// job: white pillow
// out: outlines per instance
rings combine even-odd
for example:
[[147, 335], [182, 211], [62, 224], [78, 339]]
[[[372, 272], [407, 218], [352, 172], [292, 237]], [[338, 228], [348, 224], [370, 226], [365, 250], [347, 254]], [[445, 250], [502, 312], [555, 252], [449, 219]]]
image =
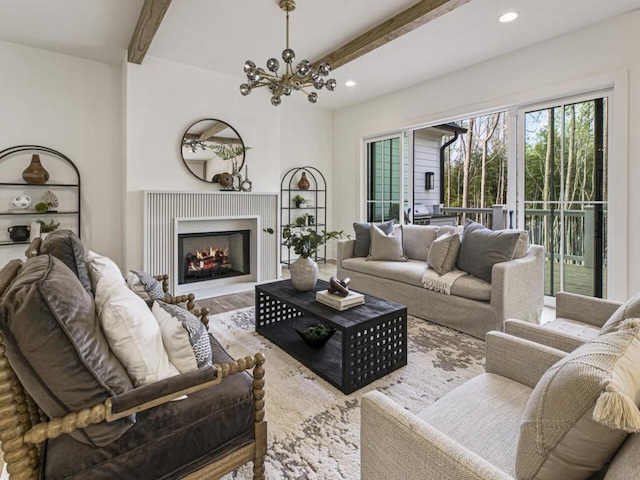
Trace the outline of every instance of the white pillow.
[[197, 362], [187, 333], [181, 322], [166, 311], [155, 301], [152, 307], [152, 312], [160, 327], [163, 342], [168, 354], [170, 362], [182, 373], [197, 370]]
[[159, 325], [145, 302], [127, 287], [122, 278], [118, 282], [105, 277], [98, 282], [95, 295], [96, 309], [104, 332], [113, 354], [121, 361], [136, 388], [180, 373], [175, 366], [170, 363], [168, 355], [163, 343]]
[[91, 281], [93, 291], [95, 292], [100, 279], [104, 277], [124, 284], [124, 277], [116, 264], [109, 258], [98, 254], [92, 251], [89, 251], [86, 256], [87, 260], [87, 264]]

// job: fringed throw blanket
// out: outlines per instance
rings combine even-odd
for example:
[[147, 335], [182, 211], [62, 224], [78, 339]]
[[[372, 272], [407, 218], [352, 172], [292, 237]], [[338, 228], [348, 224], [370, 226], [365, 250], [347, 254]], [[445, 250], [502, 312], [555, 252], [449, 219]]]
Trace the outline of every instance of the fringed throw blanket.
[[459, 278], [469, 274], [461, 270], [454, 268], [454, 269], [440, 276], [435, 270], [428, 268], [423, 275], [422, 279], [422, 283], [425, 288], [438, 292], [450, 295], [451, 293], [451, 288], [454, 282]]

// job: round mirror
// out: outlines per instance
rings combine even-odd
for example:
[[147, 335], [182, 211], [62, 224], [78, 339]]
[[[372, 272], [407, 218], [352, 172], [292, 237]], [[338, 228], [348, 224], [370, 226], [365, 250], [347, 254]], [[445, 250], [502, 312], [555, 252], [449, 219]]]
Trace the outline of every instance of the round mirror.
[[226, 172], [232, 174], [238, 173], [244, 167], [245, 153], [246, 148], [240, 136], [234, 128], [225, 122], [215, 119], [204, 119], [196, 122], [189, 127], [183, 136], [181, 144], [181, 152], [183, 161], [191, 173], [201, 180], [212, 183], [214, 175]]

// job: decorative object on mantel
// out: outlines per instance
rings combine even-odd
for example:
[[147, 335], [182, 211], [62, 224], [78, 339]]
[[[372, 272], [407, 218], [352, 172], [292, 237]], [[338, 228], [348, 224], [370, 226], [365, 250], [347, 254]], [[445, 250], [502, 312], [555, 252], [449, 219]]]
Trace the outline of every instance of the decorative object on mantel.
[[25, 195], [18, 195], [11, 200], [11, 204], [14, 208], [19, 209], [21, 210], [26, 209], [31, 205], [32, 201], [32, 200], [29, 196]]
[[303, 171], [300, 179], [298, 183], [298, 188], [301, 190], [307, 190], [310, 188], [310, 184], [306, 176], [306, 172]]
[[[235, 129], [225, 122], [215, 119], [204, 119], [196, 122], [187, 129], [182, 138], [181, 151], [183, 162], [192, 174], [201, 180], [212, 183], [218, 183], [223, 191], [239, 191], [248, 192], [252, 191], [252, 182], [248, 177], [248, 168], [245, 163], [246, 151], [251, 148], [244, 145], [243, 140]], [[244, 176], [240, 173], [245, 169]]]
[[49, 177], [49, 173], [43, 166], [41, 163], [39, 154], [33, 154], [32, 157], [31, 162], [27, 168], [23, 172], [22, 176], [24, 180], [27, 184], [44, 184], [48, 181]]
[[19, 225], [17, 226], [13, 226], [8, 228], [9, 236], [10, 240], [14, 242], [23, 242], [28, 240], [30, 235], [30, 227], [25, 225]]
[[319, 95], [315, 92], [309, 92], [304, 89], [312, 87], [320, 91], [324, 86], [329, 91], [334, 91], [337, 83], [335, 79], [329, 79], [325, 81], [322, 77], [330, 75], [331, 69], [330, 65], [324, 61], [316, 68], [307, 60], [300, 61], [294, 70], [292, 65], [295, 58], [295, 52], [289, 48], [289, 13], [295, 9], [296, 5], [294, 0], [280, 0], [280, 8], [286, 12], [286, 48], [281, 55], [285, 63], [285, 70], [281, 76], [277, 73], [280, 66], [279, 61], [275, 58], [270, 58], [267, 62], [267, 69], [272, 73], [268, 73], [262, 68], [257, 68], [253, 61], [247, 60], [244, 65], [244, 72], [247, 76], [248, 83], [240, 84], [240, 91], [243, 96], [249, 95], [253, 89], [266, 86], [272, 91], [271, 104], [275, 106], [280, 105], [282, 95], [288, 96], [294, 91], [299, 91], [305, 94], [310, 103], [315, 104]]

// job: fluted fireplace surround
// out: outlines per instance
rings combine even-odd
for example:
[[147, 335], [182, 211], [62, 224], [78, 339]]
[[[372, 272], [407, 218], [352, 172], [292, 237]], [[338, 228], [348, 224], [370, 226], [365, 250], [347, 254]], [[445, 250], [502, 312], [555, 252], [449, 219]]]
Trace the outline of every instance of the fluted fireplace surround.
[[[278, 237], [263, 232], [263, 228], [270, 227], [277, 231], [277, 193], [251, 193], [229, 192], [202, 193], [164, 192], [144, 191], [144, 269], [154, 274], [167, 273], [172, 290], [177, 295], [192, 292], [203, 298], [245, 290], [253, 287], [256, 283], [278, 279]], [[211, 275], [194, 274], [192, 270], [200, 267]], [[232, 266], [236, 267], [233, 275], [219, 273]], [[192, 240], [185, 253], [184, 238], [201, 239]], [[247, 249], [239, 258], [236, 252], [241, 248]]]

